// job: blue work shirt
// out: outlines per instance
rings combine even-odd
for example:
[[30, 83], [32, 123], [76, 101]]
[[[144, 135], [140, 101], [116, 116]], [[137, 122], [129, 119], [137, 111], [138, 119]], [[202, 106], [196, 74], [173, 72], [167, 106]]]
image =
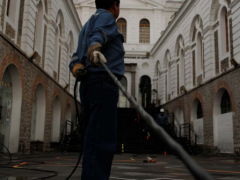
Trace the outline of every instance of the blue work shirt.
[[[87, 51], [89, 47], [99, 42], [102, 46], [102, 52], [107, 60], [106, 64], [112, 73], [123, 76], [125, 71], [124, 58], [125, 51], [123, 45], [124, 40], [123, 35], [119, 32], [117, 24], [113, 14], [106, 10], [102, 9], [98, 9], [95, 14], [91, 16], [91, 17], [81, 30], [78, 41], [78, 47], [76, 53], [73, 54], [71, 63], [69, 65], [70, 70], [72, 73], [73, 68], [76, 64], [80, 63], [87, 67], [90, 63], [87, 56]], [[90, 67], [87, 72], [105, 72], [104, 67], [98, 67], [96, 68]]]
[[157, 118], [156, 120], [157, 124], [161, 126], [169, 123], [168, 118], [169, 117], [165, 114], [162, 116], [160, 113], [159, 115], [158, 113]]

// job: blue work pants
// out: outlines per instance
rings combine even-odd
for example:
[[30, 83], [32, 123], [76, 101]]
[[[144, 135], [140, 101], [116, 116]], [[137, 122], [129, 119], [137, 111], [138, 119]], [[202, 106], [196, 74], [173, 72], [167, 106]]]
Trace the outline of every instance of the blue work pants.
[[108, 180], [110, 176], [112, 161], [116, 150], [117, 132], [117, 106], [119, 95], [119, 91], [117, 87], [106, 73], [93, 73], [86, 75], [86, 78], [81, 82], [80, 93], [81, 100], [83, 109], [88, 111], [89, 122], [86, 131], [84, 141], [84, 148], [82, 168], [82, 180]]

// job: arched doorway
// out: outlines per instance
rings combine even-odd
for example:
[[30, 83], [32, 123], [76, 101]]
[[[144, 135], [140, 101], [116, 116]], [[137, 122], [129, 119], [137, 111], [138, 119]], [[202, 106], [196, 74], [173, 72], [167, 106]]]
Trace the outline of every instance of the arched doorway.
[[198, 138], [197, 143], [199, 144], [203, 144], [204, 140], [203, 142], [203, 110], [201, 102], [200, 103], [199, 99], [195, 99], [192, 105], [191, 114], [191, 121], [193, 121], [193, 123], [194, 129], [197, 134]]
[[74, 127], [74, 122], [72, 121], [71, 114], [71, 107], [69, 103], [67, 106], [65, 118], [66, 121], [69, 121], [73, 123], [71, 127], [71, 124], [68, 124], [67, 129], [67, 133], [70, 134], [72, 130], [72, 127]]
[[[127, 108], [127, 99], [123, 93], [121, 92], [123, 91], [119, 91], [119, 98], [118, 107], [121, 108]], [[121, 78], [121, 83], [123, 87], [127, 90], [127, 81], [126, 77], [123, 76], [122, 80]]]
[[234, 152], [233, 133], [233, 121], [232, 116], [233, 118], [232, 108], [232, 104], [230, 96], [227, 90], [223, 88], [221, 88], [216, 95], [213, 109], [214, 125], [214, 145], [217, 146], [221, 153], [232, 153]]
[[[183, 112], [180, 106], [176, 109], [175, 113], [175, 117], [180, 124], [180, 125], [184, 124], [184, 119]], [[175, 120], [175, 126], [177, 126], [178, 133], [176, 134], [180, 136], [180, 128], [179, 128], [177, 123], [176, 122]], [[184, 128], [182, 128], [181, 131], [181, 137], [185, 136], [184, 135]]]
[[[19, 139], [20, 127], [21, 114], [22, 94], [22, 87], [20, 75], [18, 70], [15, 66], [11, 64], [6, 69], [2, 78], [0, 86], [0, 143], [4, 144], [9, 149], [11, 153], [15, 153], [18, 152]], [[6, 150], [1, 148], [3, 148], [4, 147], [0, 147], [0, 151], [6, 152]]]
[[44, 88], [42, 84], [38, 84], [35, 90], [34, 97], [33, 96], [32, 113], [31, 132], [31, 142], [43, 142], [44, 140], [44, 135], [45, 119], [46, 105], [45, 92]]
[[147, 76], [143, 76], [140, 78], [139, 91], [139, 102], [142, 106], [144, 108], [149, 107], [151, 104], [151, 79]]
[[56, 96], [56, 97], [53, 104], [53, 113], [52, 111], [53, 115], [52, 123], [51, 134], [51, 142], [58, 143], [60, 139], [60, 134], [61, 118], [61, 109], [60, 100], [59, 96]]

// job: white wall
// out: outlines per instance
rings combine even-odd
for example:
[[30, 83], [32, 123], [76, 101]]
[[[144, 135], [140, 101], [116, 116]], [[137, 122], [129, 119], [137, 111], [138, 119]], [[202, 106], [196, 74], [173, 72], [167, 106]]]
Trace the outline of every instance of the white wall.
[[194, 129], [197, 134], [198, 138], [197, 139], [197, 144], [204, 144], [203, 128], [203, 120], [202, 118], [200, 119], [196, 119], [193, 121]]
[[214, 145], [217, 146], [221, 153], [234, 153], [233, 134], [233, 121], [232, 119], [233, 113], [226, 113], [228, 114], [223, 114], [214, 116]]
[[[69, 63], [68, 61], [67, 50], [69, 45], [68, 40], [69, 33], [72, 32], [74, 39], [73, 46], [74, 44], [74, 51], [77, 47], [77, 38], [79, 34], [82, 27], [78, 16], [72, 1], [64, 1], [54, 0], [48, 1], [47, 6], [43, 0], [41, 0], [43, 4], [44, 8], [44, 15], [43, 24], [47, 26], [46, 52], [45, 53], [45, 64], [44, 69], [53, 77], [54, 65], [53, 60], [54, 54], [55, 32], [57, 26], [56, 17], [57, 19], [57, 14], [60, 10], [62, 13], [63, 28], [62, 27], [63, 37], [60, 42], [61, 48], [60, 73], [60, 78], [59, 82], [63, 87], [70, 82], [66, 79], [67, 74], [66, 67]], [[34, 38], [36, 29], [36, 24], [37, 6], [40, 1], [34, 0], [26, 0], [25, 3], [24, 13], [23, 28], [22, 43], [21, 48], [29, 55], [33, 54], [34, 48]], [[71, 82], [70, 93], [73, 94], [74, 79], [71, 74]], [[41, 37], [45, 36], [44, 35], [44, 27], [40, 27], [43, 28]], [[44, 45], [40, 45], [40, 47]]]
[[[185, 86], [187, 90], [191, 90], [193, 87], [193, 73], [192, 54], [192, 50], [195, 49], [196, 51], [196, 45], [192, 41], [192, 34], [195, 17], [199, 16], [203, 22], [203, 26], [201, 31], [203, 35], [204, 51], [204, 68], [205, 78], [203, 78], [203, 82], [215, 77], [215, 58], [214, 35], [214, 31], [218, 30], [220, 34], [221, 25], [217, 26], [213, 26], [219, 21], [220, 15], [217, 16], [217, 21], [213, 21], [214, 11], [214, 7], [217, 5], [212, 0], [208, 1], [201, 0], [186, 1], [185, 2], [181, 9], [169, 25], [165, 31], [157, 42], [154, 46], [151, 51], [155, 64], [159, 59], [162, 67], [161, 72], [163, 69], [164, 55], [169, 48], [173, 62], [173, 67], [175, 66], [177, 58], [175, 55], [176, 51], [175, 45], [178, 37], [182, 35], [184, 41], [185, 65], [184, 67], [185, 71]], [[219, 1], [220, 5], [220, 10], [226, 6], [228, 10], [232, 9], [232, 14], [229, 15], [229, 18], [233, 18], [233, 30], [234, 59], [240, 59], [240, 25], [239, 21], [240, 11], [235, 7], [240, 7], [240, 1], [232, 1], [232, 4], [228, 5], [225, 1]], [[172, 75], [171, 81], [173, 90], [171, 91], [176, 91], [177, 83], [177, 78], [176, 69]], [[160, 86], [162, 90], [159, 95], [161, 98], [165, 97], [165, 81], [162, 81]], [[229, 57], [230, 61], [230, 53], [224, 54], [224, 56], [221, 56], [221, 52], [219, 52], [219, 61], [223, 60], [224, 58]], [[203, 74], [203, 72], [197, 71], [200, 68], [198, 64], [196, 67], [196, 79], [198, 74]], [[222, 39], [226, 39], [223, 37], [219, 38], [219, 44], [224, 43]], [[195, 58], [195, 62], [197, 65], [197, 58]], [[175, 92], [173, 98], [177, 97]], [[230, 69], [233, 66], [229, 66]], [[165, 103], [164, 101], [161, 102]]]

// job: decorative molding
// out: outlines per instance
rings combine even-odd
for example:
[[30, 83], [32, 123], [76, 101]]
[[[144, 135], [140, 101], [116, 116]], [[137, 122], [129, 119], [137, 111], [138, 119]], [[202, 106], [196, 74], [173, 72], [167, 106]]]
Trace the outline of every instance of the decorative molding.
[[164, 44], [165, 40], [169, 37], [168, 35], [173, 31], [175, 31], [176, 27], [179, 25], [180, 21], [180, 19], [184, 19], [185, 14], [186, 15], [197, 0], [187, 0], [186, 2], [185, 0], [178, 12], [173, 19], [171, 24], [167, 26], [166, 30], [164, 32], [161, 36], [157, 41], [153, 47], [151, 51], [151, 54], [154, 55], [157, 51], [159, 47], [163, 44]]
[[197, 84], [201, 84], [203, 82], [203, 78], [202, 74], [198, 76], [197, 79]]
[[48, 24], [52, 25], [55, 30], [58, 28], [58, 27], [55, 22], [54, 20], [48, 20], [48, 22], [47, 20]]
[[227, 14], [229, 18], [231, 16], [232, 12], [230, 9]]
[[214, 40], [215, 44], [214, 42], [215, 46], [215, 70], [216, 76], [219, 72], [219, 54], [218, 39], [218, 30], [214, 32]]
[[195, 51], [196, 50], [192, 51], [192, 65], [193, 69], [192, 67], [193, 71], [193, 86], [197, 85], [196, 84], [196, 72], [195, 59]]
[[213, 25], [213, 29], [216, 29], [219, 25], [219, 21], [218, 21]]
[[191, 46], [192, 50], [196, 45], [196, 43], [195, 43]]
[[179, 69], [179, 63], [177, 66], [177, 95], [179, 95], [179, 87], [180, 89], [179, 85], [180, 86], [179, 78], [180, 74]]
[[160, 71], [160, 75], [167, 73], [168, 70], [166, 69], [162, 71]]
[[2, 4], [2, 8], [1, 21], [1, 25], [2, 29], [4, 29], [4, 25], [5, 17], [6, 13], [5, 15], [6, 9], [6, 0], [3, 0]]
[[233, 0], [229, 6], [232, 10], [238, 3], [240, 3], [240, 1], [238, 0]]
[[42, 67], [44, 70], [45, 63], [45, 59], [46, 47], [47, 33], [47, 25], [44, 25], [44, 35], [43, 48], [42, 61]]
[[25, 0], [21, 0], [20, 3], [19, 19], [18, 22], [18, 28], [17, 43], [20, 47], [21, 46], [22, 32], [23, 23], [24, 9]]
[[16, 32], [14, 28], [7, 22], [6, 23], [6, 32], [5, 32], [7, 36], [11, 39], [15, 39], [16, 35]]
[[147, 56], [131, 56], [127, 55], [129, 56], [124, 56], [124, 58], [131, 59], [149, 59], [149, 57]]
[[221, 61], [221, 71], [225, 70], [229, 68], [229, 57], [225, 58], [225, 59]]
[[232, 18], [230, 18], [229, 20], [229, 24], [230, 28], [229, 26], [230, 30], [230, 59], [233, 59], [234, 57], [234, 55], [233, 48], [234, 50], [233, 45], [233, 25], [232, 21], [233, 23]]

